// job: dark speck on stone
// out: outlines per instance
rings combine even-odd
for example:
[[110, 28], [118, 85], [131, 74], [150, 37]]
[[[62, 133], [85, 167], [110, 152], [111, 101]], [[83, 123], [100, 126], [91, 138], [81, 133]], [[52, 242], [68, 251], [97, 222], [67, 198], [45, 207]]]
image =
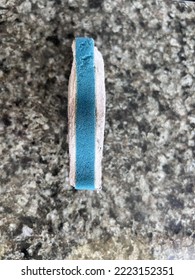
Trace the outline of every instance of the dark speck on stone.
[[53, 234], [54, 230], [53, 232], [53, 227], [52, 222], [50, 219], [48, 222], [48, 232], [49, 234]]
[[66, 34], [66, 38], [71, 39], [75, 38], [74, 37], [74, 33], [71, 32]]
[[151, 232], [148, 233], [148, 237], [151, 241], [153, 237], [153, 233]]
[[99, 199], [95, 198], [92, 202], [92, 207], [98, 209], [99, 209], [100, 205], [100, 203]]
[[189, 236], [193, 235], [192, 234], [192, 231], [189, 229], [186, 230], [186, 235]]
[[180, 199], [175, 197], [175, 195], [171, 194], [167, 196], [168, 202], [169, 200], [170, 205], [172, 208], [183, 209], [184, 207], [184, 201]]
[[6, 23], [6, 21], [1, 21], [0, 24], [0, 26], [4, 26]]
[[120, 122], [118, 126], [119, 131], [120, 130], [124, 129], [124, 126], [122, 122]]
[[26, 51], [25, 50], [22, 54], [22, 56], [25, 61], [31, 58], [32, 56], [30, 52]]
[[22, 157], [20, 161], [21, 167], [25, 169], [25, 168], [29, 167], [29, 165], [32, 159], [29, 157], [24, 157], [26, 156]]
[[145, 28], [147, 26], [148, 22], [147, 21], [143, 21], [142, 18], [139, 22], [140, 26], [143, 28]]
[[52, 42], [55, 46], [59, 46], [60, 45], [60, 41], [58, 37], [59, 36], [54, 36], [56, 35], [52, 36], [48, 36], [46, 39], [46, 41], [48, 41]]
[[61, 3], [61, 0], [55, 0], [54, 3], [58, 5], [62, 4]]
[[136, 212], [134, 215], [134, 217], [135, 221], [139, 222], [143, 222], [145, 219], [145, 215], [144, 214], [140, 212]]
[[32, 216], [21, 216], [20, 219], [21, 223], [26, 225], [31, 228], [32, 228], [34, 223], [36, 222], [36, 218]]
[[18, 98], [15, 100], [15, 104], [18, 108], [23, 102], [22, 99]]
[[16, 18], [15, 21], [15, 23], [21, 23], [22, 21], [18, 18]]
[[62, 231], [63, 225], [62, 221], [61, 223], [59, 223], [58, 228], [59, 232], [61, 229]]
[[42, 164], [47, 164], [48, 163], [47, 160], [43, 159], [40, 155], [39, 157], [39, 163]]
[[4, 113], [6, 114], [3, 114], [2, 119], [3, 124], [6, 126], [10, 126], [12, 123], [8, 114]]
[[151, 126], [147, 120], [143, 119], [138, 123], [138, 125], [140, 132], [144, 132], [147, 133], [151, 130]]
[[53, 176], [57, 176], [59, 172], [59, 168], [57, 166], [53, 168], [52, 173]]
[[100, 8], [101, 7], [104, 0], [90, 0], [88, 1], [89, 7], [90, 8]]
[[189, 193], [193, 193], [193, 184], [188, 184], [186, 187], [186, 192]]
[[156, 26], [156, 30], [160, 30], [162, 28], [162, 24], [160, 23], [159, 22]]
[[96, 226], [100, 225], [100, 221], [98, 217], [97, 217], [92, 221], [92, 225], [95, 227], [98, 227]]
[[22, 247], [21, 249], [21, 253], [23, 253], [25, 261], [26, 260], [30, 260], [31, 258], [28, 251], [25, 247]]
[[167, 174], [171, 174], [172, 172], [171, 166], [167, 164], [163, 165], [163, 171]]
[[169, 110], [169, 107], [165, 104], [161, 104], [163, 103], [159, 102], [159, 111], [164, 113], [165, 112]]
[[193, 123], [191, 123], [190, 126], [191, 128], [195, 129], [195, 124]]
[[142, 146], [141, 149], [142, 147], [142, 151], [144, 154], [147, 150], [147, 142], [145, 141]]
[[33, 252], [32, 258], [36, 260], [42, 259], [42, 256], [40, 255], [38, 255], [40, 248], [41, 250], [42, 244], [41, 242], [38, 242], [35, 247], [35, 248]]
[[129, 105], [129, 109], [132, 110], [137, 110], [138, 108], [138, 104], [136, 102], [130, 101], [128, 105]]
[[110, 207], [109, 212], [110, 217], [116, 219], [117, 217], [116, 213], [112, 207]]
[[165, 227], [167, 230], [173, 234], [177, 234], [181, 231], [183, 227], [181, 221], [178, 222], [174, 220], [172, 220], [171, 222], [170, 220], [168, 227]]
[[184, 13], [186, 9], [185, 5], [178, 5], [176, 6], [178, 10], [182, 13]]
[[[146, 173], [150, 171], [151, 171], [151, 166], [150, 165], [146, 165], [145, 167], [145, 171]], [[152, 188], [152, 186], [149, 187]]]
[[144, 69], [147, 70], [152, 73], [157, 69], [157, 65], [153, 63], [151, 64], [144, 64]]
[[78, 210], [79, 216], [85, 220], [86, 222], [87, 220], [88, 216], [87, 212], [85, 208], [82, 208]]

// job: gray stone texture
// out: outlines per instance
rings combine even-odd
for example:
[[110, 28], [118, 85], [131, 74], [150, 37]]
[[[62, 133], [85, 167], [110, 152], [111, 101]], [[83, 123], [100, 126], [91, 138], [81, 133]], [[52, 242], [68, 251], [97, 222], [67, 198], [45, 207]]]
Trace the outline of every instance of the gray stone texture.
[[[0, 259], [195, 259], [195, 93], [194, 79], [195, 75], [195, 4], [179, 4], [172, 1], [142, 0], [17, 0], [0, 0]], [[93, 38], [104, 57], [106, 78], [107, 108], [103, 168], [103, 189], [100, 193], [87, 191], [76, 191], [68, 186], [68, 171], [69, 167], [67, 133], [67, 89], [72, 60], [71, 45], [75, 36], [88, 36]]]

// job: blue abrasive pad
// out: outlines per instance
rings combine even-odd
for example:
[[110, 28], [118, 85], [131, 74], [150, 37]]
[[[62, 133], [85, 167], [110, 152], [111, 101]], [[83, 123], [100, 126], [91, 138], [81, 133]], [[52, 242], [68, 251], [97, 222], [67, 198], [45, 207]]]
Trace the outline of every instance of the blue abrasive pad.
[[76, 119], [75, 117], [76, 125], [76, 183], [75, 188], [82, 190], [95, 190], [95, 138], [96, 116], [95, 89], [95, 76], [94, 53], [94, 43], [93, 39], [87, 38], [76, 38], [76, 77], [77, 83], [76, 100]]

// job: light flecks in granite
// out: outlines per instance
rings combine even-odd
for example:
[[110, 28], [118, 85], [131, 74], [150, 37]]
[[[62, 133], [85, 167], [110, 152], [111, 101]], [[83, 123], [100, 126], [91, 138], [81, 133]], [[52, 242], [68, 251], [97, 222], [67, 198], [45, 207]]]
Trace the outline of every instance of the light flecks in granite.
[[122, 236], [119, 238], [111, 237], [103, 243], [102, 244], [102, 240], [93, 240], [89, 242], [88, 243], [78, 247], [74, 252], [74, 253], [69, 255], [67, 259], [95, 259], [93, 260], [100, 259], [108, 260], [111, 259], [133, 259], [131, 260], [140, 259], [151, 259], [151, 255], [147, 254], [149, 253], [149, 251], [146, 244], [146, 247], [144, 241], [141, 242], [137, 240], [138, 241], [133, 241], [131, 237], [126, 233], [121, 232]]
[[[102, 1], [34, 0], [2, 1], [1, 5], [9, 9], [0, 11], [0, 42], [2, 47], [0, 51], [0, 235], [0, 259], [29, 259], [114, 258], [195, 259], [195, 225], [194, 194], [195, 170], [194, 151], [195, 146], [194, 57], [194, 25], [195, 7], [187, 7], [166, 1], [133, 1], [131, 6], [128, 1]], [[103, 189], [101, 193], [77, 192], [68, 187], [67, 99], [67, 88], [72, 58], [71, 44], [75, 36], [86, 36], [93, 37], [105, 60], [107, 99], [107, 111], [103, 167]], [[103, 251], [104, 244], [107, 250]]]

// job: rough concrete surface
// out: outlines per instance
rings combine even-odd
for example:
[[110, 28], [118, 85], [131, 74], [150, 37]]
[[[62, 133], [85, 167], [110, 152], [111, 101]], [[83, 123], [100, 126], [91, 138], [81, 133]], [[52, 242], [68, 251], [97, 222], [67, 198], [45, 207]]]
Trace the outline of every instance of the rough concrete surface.
[[[170, 1], [150, 0], [146, 1], [114, 0], [0, 0], [0, 259], [195, 259], [195, 93], [194, 79], [195, 75], [195, 6], [191, 4], [185, 5]], [[103, 189], [100, 193], [87, 191], [75, 191], [68, 186], [68, 173], [69, 169], [67, 133], [67, 89], [72, 60], [71, 45], [75, 36], [88, 36], [93, 38], [104, 57], [106, 78], [107, 108], [103, 168]]]

